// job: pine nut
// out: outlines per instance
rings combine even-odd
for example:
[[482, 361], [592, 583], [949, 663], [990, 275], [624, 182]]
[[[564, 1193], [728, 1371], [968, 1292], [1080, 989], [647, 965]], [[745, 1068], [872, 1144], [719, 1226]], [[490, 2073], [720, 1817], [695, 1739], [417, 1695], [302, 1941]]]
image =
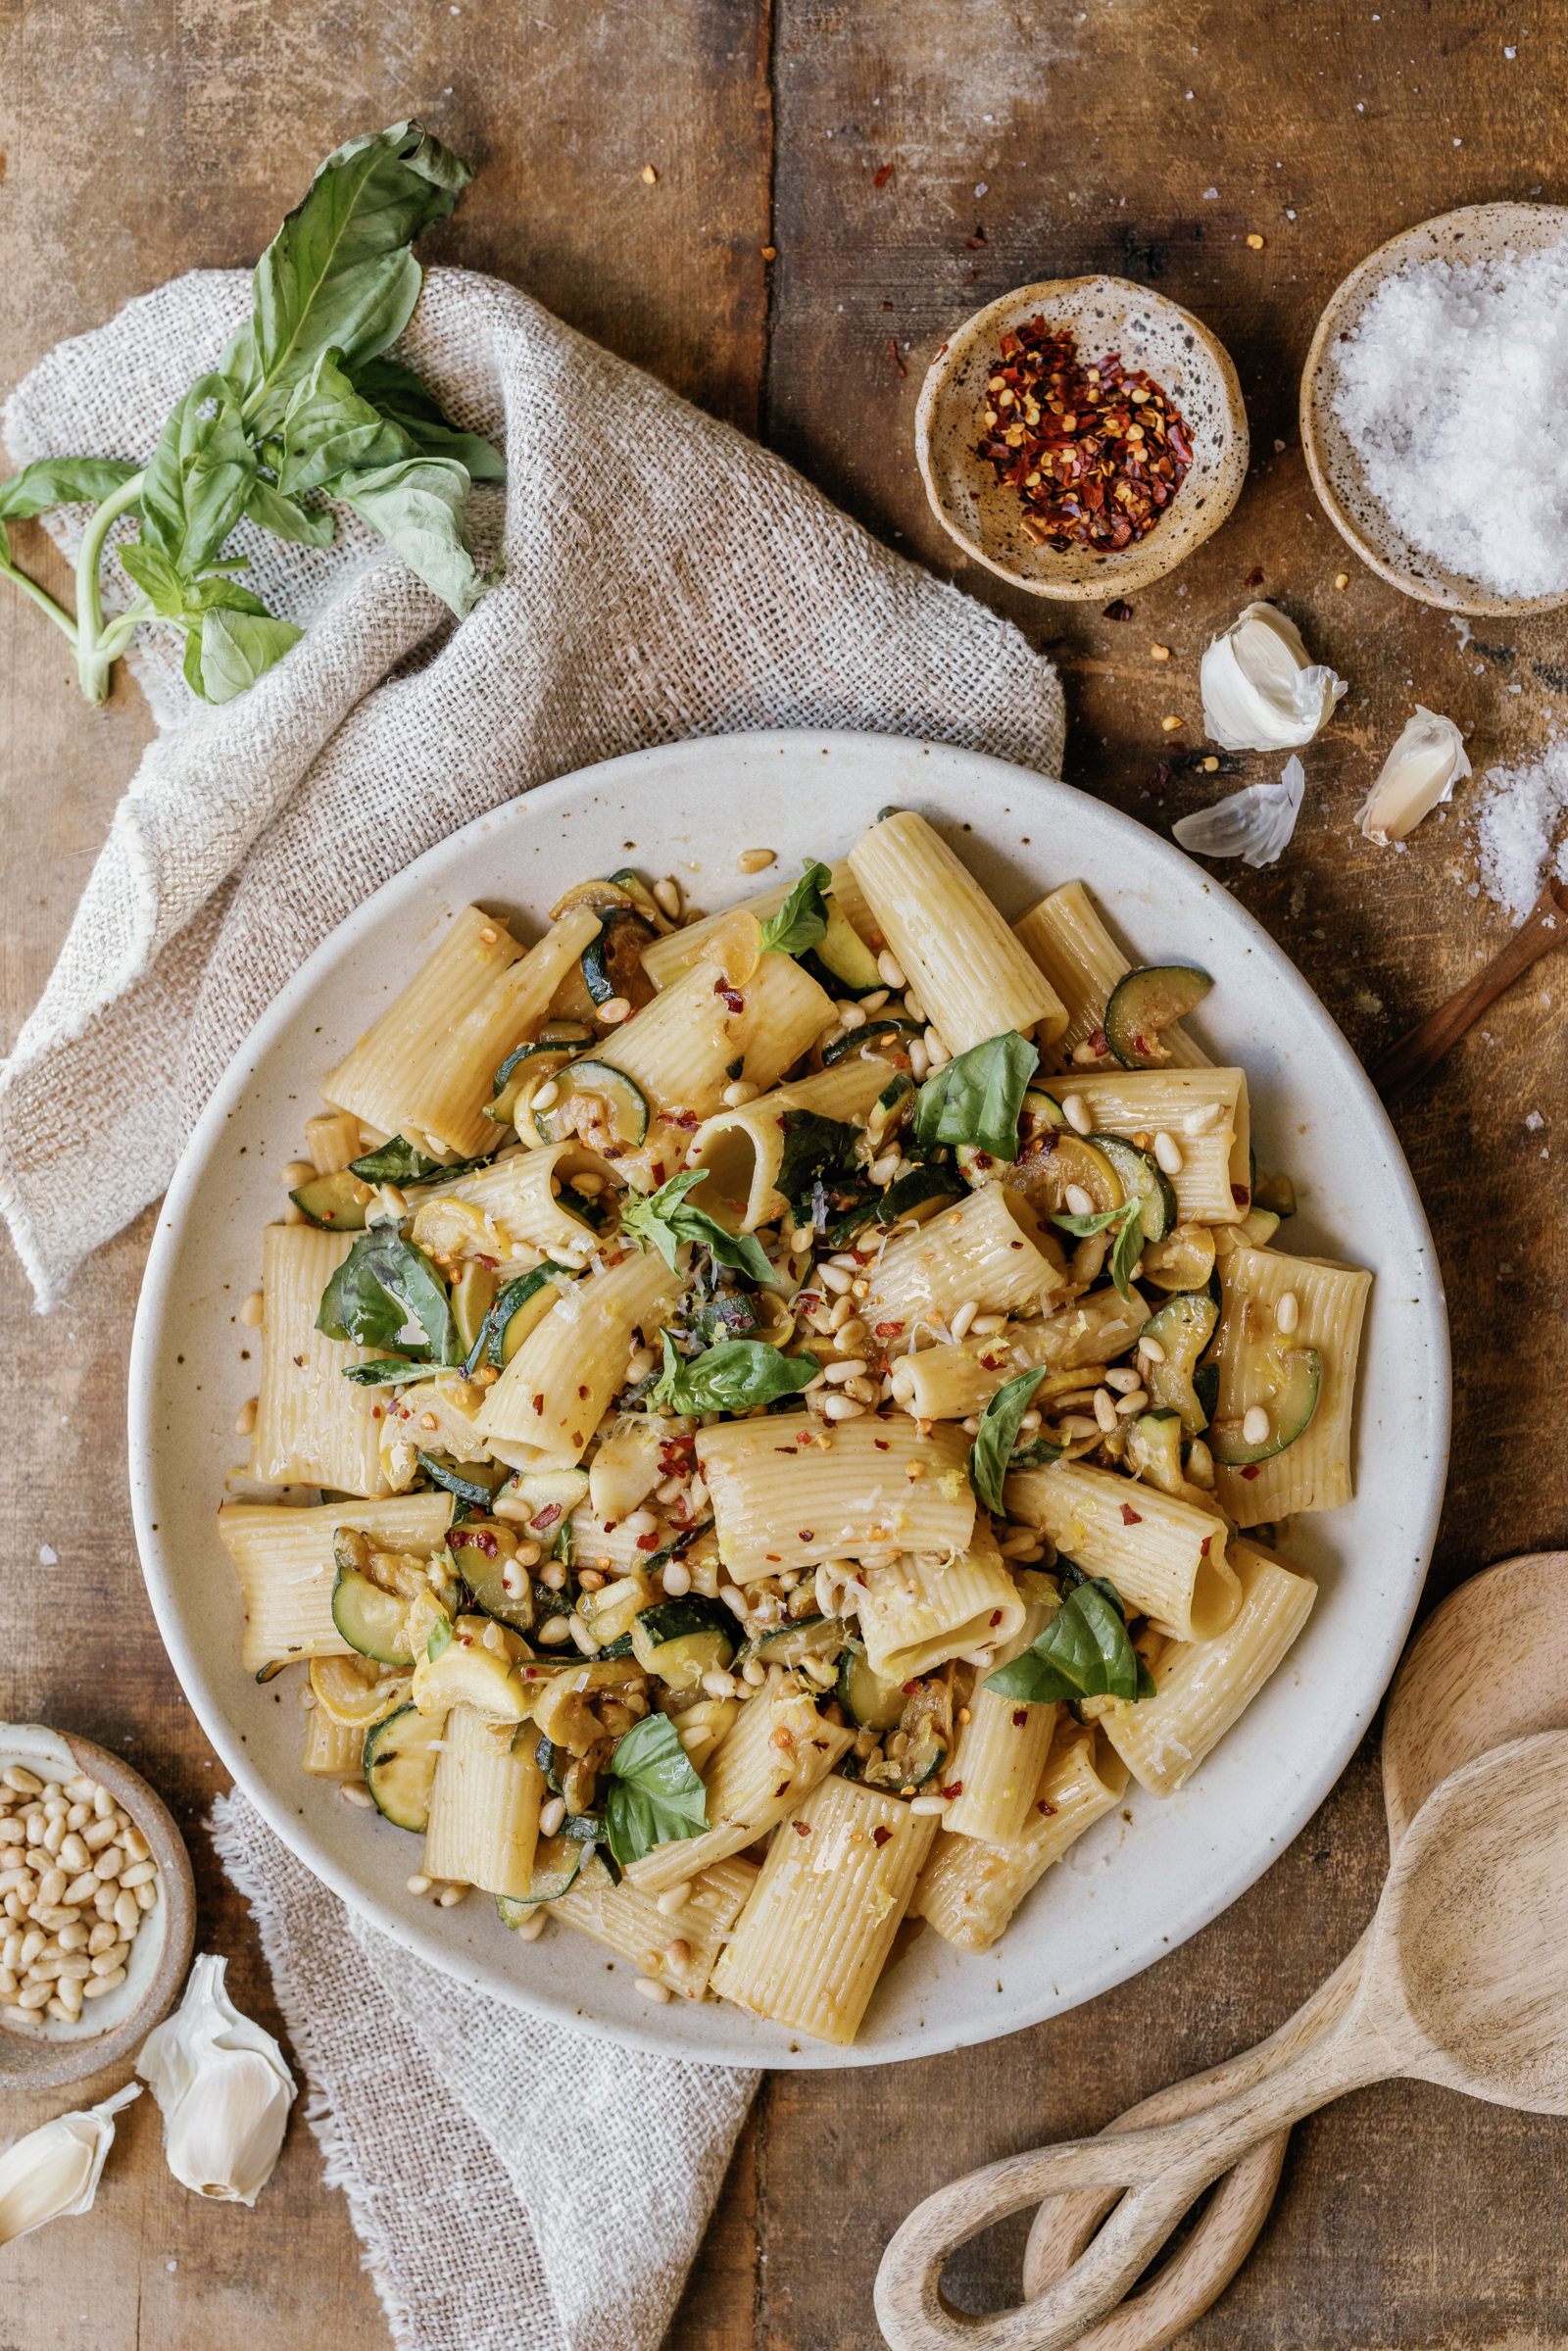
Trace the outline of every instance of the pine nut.
[[1122, 1396], [1116, 1406], [1117, 1416], [1129, 1416], [1142, 1412], [1150, 1401], [1145, 1389], [1137, 1388]]
[[1139, 1339], [1139, 1352], [1153, 1364], [1163, 1364], [1166, 1359], [1166, 1352], [1162, 1345], [1146, 1334]]
[[297, 1692], [297, 1703], [301, 1711], [309, 1713], [314, 1710], [318, 1702], [316, 1693], [308, 1682], [301, 1684]]
[[259, 1397], [253, 1396], [241, 1406], [233, 1425], [235, 1435], [243, 1437], [254, 1435], [259, 1409]]
[[[630, 1016], [632, 1008], [629, 1000], [615, 996], [597, 1007], [597, 1016], [600, 1021], [612, 1026], [624, 1023]], [[543, 1106], [536, 1095], [534, 1104], [535, 1108]]]
[[757, 1099], [760, 1089], [751, 1081], [743, 1078], [734, 1081], [724, 1088], [721, 1099], [725, 1105], [732, 1107], [741, 1107]]
[[531, 1098], [531, 1106], [534, 1110], [543, 1111], [553, 1106], [559, 1098], [559, 1086], [553, 1078], [540, 1086]]
[[1111, 1369], [1104, 1372], [1103, 1381], [1105, 1386], [1124, 1395], [1130, 1393], [1141, 1384], [1137, 1373], [1127, 1369]]
[[116, 1831], [112, 1809], [107, 1816], [101, 1815], [79, 1833], [83, 1843], [91, 1853], [96, 1854], [116, 1837]]
[[85, 1999], [95, 1999], [116, 1988], [125, 1981], [126, 1971], [122, 1966], [110, 1974], [91, 1980], [82, 1986]]
[[541, 1807], [538, 1823], [539, 1834], [543, 1837], [553, 1837], [558, 1833], [565, 1817], [565, 1797], [557, 1795]]
[[538, 1638], [543, 1644], [553, 1646], [562, 1644], [570, 1638], [571, 1626], [568, 1617], [558, 1615], [547, 1620], [540, 1628]]
[[68, 1906], [80, 1904], [93, 1898], [101, 1884], [94, 1872], [87, 1871], [72, 1881], [67, 1886], [64, 1900]]
[[280, 1184], [290, 1189], [296, 1189], [314, 1180], [317, 1171], [313, 1160], [293, 1159], [284, 1164], [277, 1179]]
[[144, 1912], [148, 1911], [156, 1905], [159, 1890], [156, 1882], [143, 1882], [134, 1888], [135, 1898], [140, 1909]]
[[862, 1006], [857, 1002], [844, 1002], [835, 1005], [841, 1029], [851, 1031], [866, 1025], [867, 1016]]
[[940, 1795], [915, 1795], [908, 1807], [911, 1814], [929, 1816], [934, 1815], [940, 1817], [950, 1809], [950, 1800]]
[[28, 1984], [21, 1990], [17, 2004], [24, 2009], [34, 2010], [41, 2009], [52, 1996], [52, 1982]]
[[934, 1026], [927, 1026], [924, 1033], [924, 1039], [930, 1069], [934, 1071], [947, 1064], [953, 1057], [940, 1034]]
[[112, 1925], [102, 1922], [90, 1931], [86, 1947], [90, 1956], [95, 1957], [112, 1948], [118, 1940], [118, 1930]]
[[1283, 1334], [1290, 1335], [1298, 1328], [1299, 1317], [1299, 1309], [1298, 1298], [1294, 1292], [1286, 1291], [1275, 1304], [1274, 1315], [1277, 1329]]
[[979, 1310], [978, 1299], [969, 1298], [964, 1300], [951, 1317], [949, 1326], [953, 1341], [958, 1344], [968, 1332]]
[[720, 1667], [705, 1671], [701, 1678], [701, 1686], [709, 1696], [717, 1699], [729, 1698], [735, 1694], [734, 1677]]
[[906, 985], [906, 975], [890, 951], [884, 949], [877, 955], [877, 973], [891, 991], [903, 991]]
[[1174, 1177], [1182, 1172], [1185, 1162], [1179, 1147], [1169, 1133], [1162, 1130], [1155, 1133], [1154, 1142], [1154, 1155], [1159, 1168], [1168, 1175]]
[[1070, 1127], [1079, 1135], [1086, 1135], [1093, 1131], [1093, 1119], [1082, 1096], [1075, 1092], [1063, 1096], [1061, 1107]]
[[842, 1395], [834, 1395], [825, 1398], [822, 1407], [823, 1416], [830, 1421], [842, 1421], [862, 1415], [867, 1408], [863, 1403]]
[[14, 1765], [7, 1768], [0, 1777], [5, 1787], [18, 1793], [41, 1795], [44, 1784], [23, 1766]]
[[[340, 1785], [339, 1792], [343, 1800], [358, 1808], [372, 1809], [373, 1800], [368, 1788], [362, 1782], [346, 1781]], [[128, 1923], [122, 1917], [121, 1906], [117, 1901], [115, 1914], [118, 1921], [122, 1924]], [[133, 1893], [123, 1898], [134, 1900]]]
[[590, 1631], [578, 1613], [574, 1612], [567, 1618], [567, 1629], [573, 1641], [582, 1654], [590, 1656], [597, 1654], [602, 1644]]
[[38, 1905], [44, 1908], [55, 1908], [62, 1904], [69, 1881], [68, 1875], [63, 1869], [55, 1868], [47, 1872], [39, 1881]]
[[1043, 1415], [1039, 1410], [1031, 1408], [1021, 1416], [1019, 1424], [1020, 1431], [1031, 1434], [1042, 1425]]
[[1271, 1425], [1268, 1413], [1262, 1406], [1254, 1405], [1246, 1412], [1243, 1423], [1243, 1438], [1247, 1445], [1255, 1446], [1267, 1442], [1271, 1431]]
[[117, 1879], [124, 1865], [123, 1857], [117, 1844], [109, 1844], [98, 1853], [93, 1866], [93, 1874], [101, 1883]]
[[970, 1327], [972, 1334], [977, 1337], [993, 1336], [1006, 1327], [1009, 1317], [1006, 1312], [991, 1312], [976, 1316]]
[[754, 1690], [761, 1687], [766, 1678], [766, 1670], [759, 1658], [745, 1660], [741, 1670], [745, 1684]]
[[549, 1922], [548, 1914], [543, 1907], [536, 1907], [529, 1917], [514, 1930], [516, 1938], [525, 1942], [533, 1942], [542, 1935]]
[[138, 1886], [155, 1880], [157, 1875], [156, 1865], [149, 1860], [137, 1863], [122, 1872], [120, 1882], [122, 1887], [133, 1889]]
[[1187, 1114], [1183, 1122], [1184, 1132], [1190, 1137], [1197, 1137], [1208, 1133], [1218, 1124], [1222, 1114], [1222, 1106], [1216, 1102], [1202, 1104]]
[[676, 1598], [685, 1596], [691, 1590], [691, 1571], [682, 1562], [672, 1561], [662, 1572], [662, 1579], [664, 1592], [667, 1597]]
[[644, 1998], [657, 2004], [667, 2004], [671, 1997], [669, 1987], [648, 1977], [640, 1977], [634, 1981], [634, 1989]]
[[247, 1328], [257, 1328], [262, 1324], [265, 1308], [264, 1294], [259, 1291], [251, 1294], [244, 1299], [239, 1310], [239, 1322]]
[[1065, 1189], [1064, 1199], [1068, 1212], [1075, 1216], [1083, 1217], [1094, 1213], [1094, 1204], [1088, 1193], [1079, 1185], [1069, 1184]]
[[450, 1883], [446, 1886], [438, 1898], [439, 1906], [445, 1909], [457, 1906], [465, 1900], [469, 1889], [466, 1884]]
[[742, 852], [737, 858], [738, 869], [748, 874], [763, 870], [776, 861], [776, 851], [759, 848]]
[[679, 920], [681, 906], [678, 884], [672, 877], [664, 877], [653, 884], [653, 893], [662, 911], [673, 921]]
[[410, 1893], [418, 1896], [430, 1891], [432, 1881], [422, 1873], [415, 1873], [406, 1882], [406, 1888]]
[[825, 1368], [824, 1377], [829, 1384], [841, 1385], [857, 1377], [863, 1376], [869, 1366], [864, 1358], [849, 1357], [830, 1363]]
[[918, 1039], [910, 1039], [907, 1046], [910, 1073], [918, 1085], [929, 1075], [930, 1065], [929, 1056], [922, 1041]]
[[834, 1293], [836, 1297], [850, 1293], [852, 1277], [845, 1269], [830, 1263], [823, 1263], [816, 1268], [817, 1275], [827, 1289]]
[[1095, 1391], [1093, 1404], [1096, 1420], [1100, 1428], [1107, 1433], [1113, 1430], [1116, 1424], [1116, 1408], [1109, 1394], [1103, 1387]]
[[626, 1368], [625, 1378], [628, 1385], [635, 1384], [645, 1377], [654, 1367], [656, 1359], [652, 1350], [645, 1347], [635, 1350], [629, 1357]]

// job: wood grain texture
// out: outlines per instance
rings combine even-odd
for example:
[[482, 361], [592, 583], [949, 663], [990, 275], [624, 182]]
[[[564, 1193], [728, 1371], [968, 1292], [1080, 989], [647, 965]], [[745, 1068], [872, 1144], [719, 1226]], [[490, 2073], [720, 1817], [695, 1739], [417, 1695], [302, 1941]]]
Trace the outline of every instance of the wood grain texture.
[[[1459, 721], [1476, 770], [1518, 759], [1568, 707], [1568, 666], [1550, 619], [1460, 633], [1365, 573], [1314, 510], [1295, 433], [1296, 380], [1321, 302], [1361, 255], [1407, 220], [1489, 196], [1568, 195], [1559, 93], [1568, 9], [1551, 0], [1521, 28], [1496, 0], [1439, 0], [1417, 12], [1202, 0], [1179, 17], [1142, 0], [697, 0], [682, 9], [463, 0], [462, 13], [363, 0], [0, 0], [0, 389], [52, 344], [182, 269], [248, 264], [322, 152], [349, 133], [418, 112], [483, 170], [430, 254], [496, 271], [780, 450], [881, 535], [1013, 615], [1061, 665], [1070, 700], [1068, 777], [1155, 828], [1240, 781], [1179, 774], [1155, 792], [1166, 712], [1200, 748], [1199, 654], [1250, 593], [1278, 597], [1351, 691], [1308, 759], [1309, 803], [1283, 865], [1226, 881], [1295, 958], [1367, 1060], [1393, 1043], [1506, 942], [1507, 918], [1467, 893], [1466, 788], [1398, 854], [1362, 842], [1352, 815], [1416, 699]], [[1365, 1747], [1326, 1805], [1258, 1887], [1148, 1976], [1037, 2032], [919, 2065], [767, 2083], [669, 2341], [674, 2351], [876, 2351], [870, 2284], [891, 2230], [923, 2193], [1007, 2150], [1094, 2131], [1134, 2101], [1272, 2033], [1357, 1938], [1387, 1864], [1375, 1754]], [[924, 366], [952, 324], [1014, 283], [1100, 269], [1148, 280], [1200, 313], [1236, 358], [1250, 416], [1254, 467], [1226, 529], [1119, 626], [1089, 608], [1041, 608], [951, 561], [914, 472], [910, 426]], [[1415, 2084], [1357, 2094], [1296, 2130], [1277, 2205], [1244, 2273], [1187, 2341], [1205, 2350], [1551, 2343], [1568, 2335], [1568, 2278], [1556, 2254], [1563, 2127]], [[236, 1997], [277, 2028], [253, 1936], [195, 1826], [218, 1773], [157, 1643], [135, 1565], [122, 1477], [124, 1351], [150, 1219], [84, 1272], [68, 1309], [38, 1325], [13, 1259], [3, 1258], [0, 1701], [115, 1742], [172, 1801], [197, 1856], [202, 1944], [231, 1953]], [[1549, 1334], [1568, 1306], [1568, 1185], [1560, 1128], [1564, 988], [1550, 958], [1498, 1003], [1396, 1114], [1442, 1254], [1455, 1344], [1455, 1454], [1431, 1598], [1489, 1561], [1568, 1538], [1568, 1460], [1531, 1434], [1553, 1423], [1560, 1375]], [[323, 2337], [350, 2351], [388, 2340], [345, 2216], [296, 2113], [279, 2174], [254, 2215], [199, 2205], [167, 2179], [146, 2101], [127, 2117], [95, 2213], [0, 2254], [0, 2346], [236, 2351]], [[132, 688], [92, 712], [76, 699], [64, 645], [29, 606], [0, 599], [0, 862], [8, 879], [0, 1040], [8, 1045], [39, 992], [149, 722]], [[1025, 2221], [964, 2248], [950, 2283], [976, 2310], [1015, 2299]], [[24, 525], [18, 552], [59, 587], [48, 542]], [[78, 1607], [68, 1644], [49, 1606], [57, 1579]]]

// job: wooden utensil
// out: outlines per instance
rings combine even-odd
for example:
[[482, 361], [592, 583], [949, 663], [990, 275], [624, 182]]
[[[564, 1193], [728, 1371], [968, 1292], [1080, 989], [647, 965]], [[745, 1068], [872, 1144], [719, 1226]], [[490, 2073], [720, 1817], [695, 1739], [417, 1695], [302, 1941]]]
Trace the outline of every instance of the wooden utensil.
[[[1368, 1936], [1359, 1985], [1344, 2016], [1274, 2074], [1207, 2111], [1162, 2128], [1034, 2151], [986, 2168], [925, 2201], [895, 2234], [879, 2271], [875, 2308], [893, 2351], [1064, 2351], [1132, 2285], [1181, 2211], [1250, 2145], [1353, 2088], [1395, 2077], [1424, 2080], [1529, 2112], [1568, 2113], [1568, 1732], [1546, 1732], [1484, 1753], [1446, 1778], [1422, 1806], [1397, 1851]], [[1046, 2195], [1092, 2186], [1131, 2189], [1088, 2252], [1038, 2300], [980, 2321], [955, 2310], [940, 2296], [940, 2274], [956, 2248], [999, 2220]]]
[[1477, 978], [1447, 1000], [1370, 1067], [1368, 1074], [1384, 1102], [1392, 1102], [1429, 1072], [1472, 1024], [1535, 960], [1568, 939], [1568, 885], [1548, 880], [1524, 923]]
[[[1463, 1584], [1433, 1612], [1401, 1665], [1386, 1713], [1381, 1755], [1392, 1856], [1424, 1799], [1449, 1772], [1500, 1743], [1544, 1730], [1568, 1728], [1568, 1642], [1559, 1638], [1568, 1614], [1568, 1553], [1532, 1554], [1494, 1566]], [[1214, 2302], [1246, 2260], [1272, 2203], [1290, 2134], [1284, 2131], [1252, 2147], [1220, 2185], [1186, 2245], [1147, 2289], [1107, 2315], [1082, 2337], [1076, 2351], [1160, 2351]], [[1265, 2077], [1342, 2016], [1359, 1983], [1365, 1935], [1336, 1972], [1285, 2027], [1251, 2050], [1145, 2099], [1105, 2127], [1108, 2135], [1180, 2120]], [[1030, 2233], [1022, 2272], [1025, 2300], [1033, 2300], [1069, 2270], [1119, 2197], [1114, 2188], [1054, 2198], [1042, 2205]]]

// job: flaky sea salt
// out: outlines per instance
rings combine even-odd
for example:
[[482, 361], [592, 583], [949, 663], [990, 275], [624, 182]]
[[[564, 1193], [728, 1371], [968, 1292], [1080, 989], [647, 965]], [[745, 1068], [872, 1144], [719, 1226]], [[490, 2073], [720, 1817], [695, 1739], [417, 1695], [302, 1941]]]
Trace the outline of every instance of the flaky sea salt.
[[1568, 882], [1568, 737], [1549, 741], [1534, 765], [1489, 769], [1484, 779], [1484, 795], [1474, 811], [1473, 820], [1481, 861], [1480, 886], [1510, 912], [1515, 928], [1525, 919], [1548, 873]]
[[1527, 256], [1510, 252], [1471, 264], [1430, 263], [1385, 281], [1368, 303], [1357, 327], [1338, 349], [1337, 417], [1363, 459], [1370, 487], [1402, 534], [1450, 568], [1478, 578], [1499, 595], [1534, 597], [1568, 588], [1568, 244]]

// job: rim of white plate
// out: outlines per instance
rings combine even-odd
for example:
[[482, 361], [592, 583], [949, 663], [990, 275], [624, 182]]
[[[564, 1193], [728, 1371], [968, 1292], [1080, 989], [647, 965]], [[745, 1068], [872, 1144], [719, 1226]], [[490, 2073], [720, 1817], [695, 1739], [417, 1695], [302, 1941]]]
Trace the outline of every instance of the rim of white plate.
[[[136, 1535], [151, 1603], [184, 1691], [226, 1769], [289, 1849], [349, 1905], [438, 1970], [547, 2021], [656, 2054], [696, 2062], [813, 2069], [894, 2062], [985, 2041], [1061, 2013], [1139, 1973], [1220, 1914], [1278, 1857], [1330, 1790], [1373, 1718], [1419, 1599], [1443, 1495], [1450, 1409], [1446, 1319], [1436, 1253], [1415, 1187], [1381, 1103], [1330, 1015], [1261, 926], [1183, 853], [1086, 794], [985, 755], [899, 736], [807, 729], [692, 739], [596, 764], [502, 806], [434, 846], [365, 903], [308, 957], [242, 1045], [198, 1121], [159, 1213], [133, 1333], [129, 1374], [130, 1475]], [[850, 2049], [806, 2040], [718, 2002], [649, 2007], [631, 1990], [635, 1968], [560, 1930], [527, 1946], [504, 1932], [484, 1895], [443, 1913], [401, 1890], [417, 1850], [363, 1841], [400, 1834], [337, 1800], [332, 1784], [269, 1773], [256, 1761], [275, 1696], [241, 1673], [232, 1620], [198, 1603], [228, 1565], [210, 1524], [235, 1441], [227, 1433], [246, 1374], [228, 1372], [229, 1395], [193, 1408], [185, 1356], [197, 1351], [218, 1372], [211, 1287], [200, 1299], [180, 1284], [214, 1249], [218, 1155], [255, 1084], [266, 1079], [307, 1003], [314, 1013], [339, 978], [366, 1003], [372, 976], [353, 980], [354, 955], [388, 924], [399, 925], [395, 985], [415, 967], [419, 903], [529, 903], [525, 854], [571, 820], [571, 877], [622, 861], [621, 830], [643, 832], [658, 807], [663, 829], [639, 851], [665, 870], [682, 822], [783, 842], [779, 858], [840, 854], [885, 801], [920, 806], [952, 830], [1010, 918], [1046, 890], [1080, 874], [1136, 954], [1192, 955], [1194, 921], [1209, 929], [1203, 956], [1263, 984], [1213, 995], [1215, 1032], [1229, 1040], [1258, 1096], [1253, 1125], [1280, 1129], [1285, 1065], [1304, 1065], [1313, 1117], [1293, 1123], [1298, 1159], [1313, 1160], [1312, 1120], [1343, 1125], [1376, 1177], [1350, 1170], [1350, 1188], [1378, 1192], [1375, 1229], [1336, 1217], [1307, 1244], [1375, 1263], [1357, 1415], [1358, 1497], [1348, 1509], [1298, 1524], [1290, 1548], [1319, 1575], [1324, 1594], [1291, 1659], [1182, 1794], [1162, 1807], [1137, 1789], [1082, 1839], [984, 1958], [956, 1952], [929, 1931], [889, 1973]], [[1350, 1593], [1339, 1549], [1355, 1516], [1373, 1531]], [[442, 882], [479, 854], [500, 887], [470, 877], [454, 897]], [[747, 894], [731, 857], [713, 890], [720, 904]], [[1369, 1397], [1366, 1366], [1385, 1354], [1400, 1373]], [[257, 1220], [224, 1223], [254, 1269]], [[661, 797], [661, 786], [711, 802], [700, 819]], [[1032, 874], [1007, 850], [1021, 810]], [[162, 1447], [157, 1423], [168, 1410], [181, 1438]], [[194, 1412], [218, 1414], [206, 1440], [194, 1436]], [[227, 1283], [236, 1307], [255, 1273]]]

